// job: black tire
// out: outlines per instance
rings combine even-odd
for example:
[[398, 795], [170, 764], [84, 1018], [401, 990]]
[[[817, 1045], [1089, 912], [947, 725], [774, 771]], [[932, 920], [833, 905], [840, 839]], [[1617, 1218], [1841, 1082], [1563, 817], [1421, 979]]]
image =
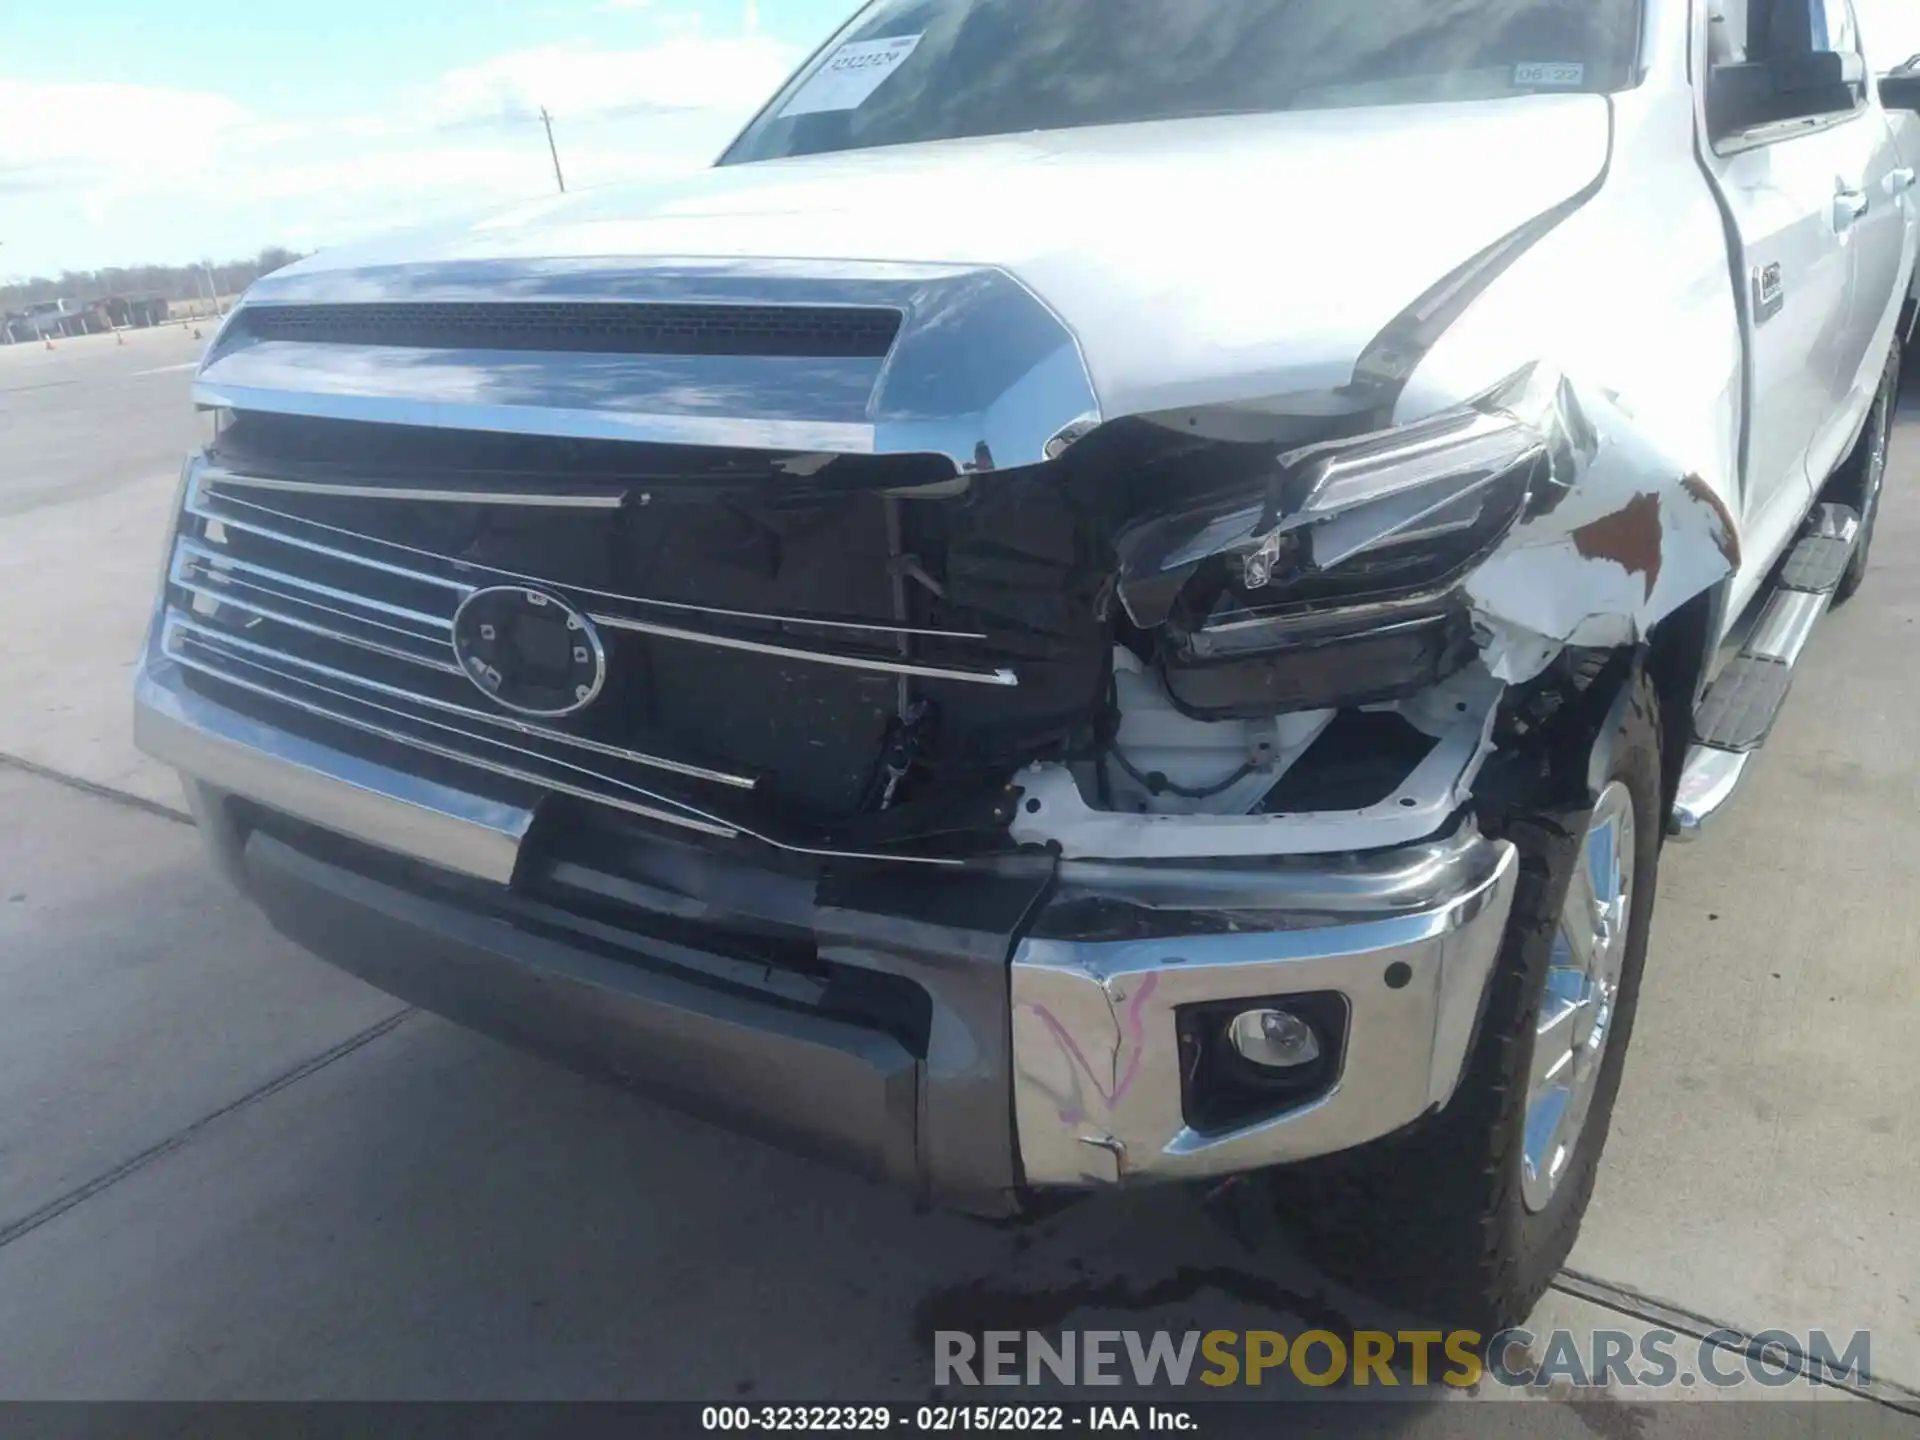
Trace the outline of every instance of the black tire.
[[1488, 1335], [1526, 1320], [1573, 1248], [1594, 1185], [1628, 1048], [1648, 942], [1664, 816], [1658, 700], [1650, 680], [1636, 673], [1613, 745], [1607, 780], [1620, 780], [1630, 792], [1635, 828], [1632, 899], [1614, 1016], [1589, 1115], [1564, 1174], [1543, 1209], [1529, 1211], [1522, 1192], [1521, 1145], [1534, 1036], [1560, 914], [1585, 835], [1546, 815], [1521, 817], [1504, 832], [1521, 851], [1516, 898], [1479, 1035], [1456, 1094], [1442, 1111], [1401, 1134], [1326, 1160], [1269, 1172], [1283, 1227], [1307, 1242], [1315, 1264], [1382, 1301]]
[[1894, 418], [1900, 386], [1903, 355], [1901, 342], [1896, 336], [1883, 379], [1865, 429], [1852, 455], [1836, 476], [1832, 491], [1836, 499], [1855, 506], [1860, 515], [1860, 531], [1850, 562], [1835, 591], [1833, 605], [1842, 605], [1859, 590], [1867, 574], [1870, 548], [1880, 507]]

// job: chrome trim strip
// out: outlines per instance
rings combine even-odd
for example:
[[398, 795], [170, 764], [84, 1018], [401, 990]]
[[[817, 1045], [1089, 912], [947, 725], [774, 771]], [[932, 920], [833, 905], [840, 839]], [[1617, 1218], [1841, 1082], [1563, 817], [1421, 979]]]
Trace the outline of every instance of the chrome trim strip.
[[224, 470], [206, 472], [203, 478], [211, 485], [232, 485], [274, 491], [341, 498], [376, 499], [430, 503], [452, 503], [561, 509], [618, 510], [626, 503], [624, 495], [580, 492], [566, 493], [487, 491], [357, 483], [344, 484], [271, 478]]
[[711, 257], [558, 257], [542, 254], [532, 258], [512, 257], [379, 263], [354, 269], [283, 270], [264, 277], [246, 292], [245, 304], [342, 304], [386, 300], [499, 304], [504, 296], [551, 302], [613, 302], [623, 300], [657, 303], [904, 308], [925, 288], [964, 281], [980, 273], [976, 265], [946, 262], [812, 262], [746, 257], [717, 261]]
[[286, 814], [380, 848], [503, 886], [512, 881], [520, 845], [532, 823], [532, 808], [487, 799], [333, 750], [241, 715], [188, 690], [170, 684], [150, 664], [142, 667], [135, 685], [134, 739], [140, 751], [196, 779], [206, 780]]
[[991, 638], [984, 633], [946, 631], [886, 624], [879, 622], [865, 622], [742, 611], [584, 589], [576, 586], [571, 588], [600, 598], [621, 600], [634, 605], [750, 622], [837, 630], [884, 636], [900, 636], [962, 642], [984, 642]]
[[[214, 523], [331, 558], [373, 569], [405, 580], [435, 585], [455, 591], [463, 597], [479, 587], [394, 565], [355, 553], [286, 534], [249, 521], [207, 511], [201, 504], [196, 490], [185, 508], [187, 513], [204, 522]], [[252, 504], [244, 501], [234, 501], [239, 504]]]
[[1776, 590], [1742, 650], [1743, 655], [1780, 661], [1790, 666], [1795, 663], [1829, 605], [1832, 593]]
[[[686, 816], [659, 812], [645, 806], [480, 759], [464, 752], [439, 747], [415, 737], [291, 698], [268, 687], [249, 682], [177, 654], [165, 642], [175, 630], [183, 628], [209, 635], [212, 645], [232, 644], [232, 639], [175, 616], [169, 616], [160, 644], [166, 659], [195, 668], [218, 679], [325, 718], [483, 770], [585, 800], [598, 802], [668, 824], [728, 839], [746, 838], [788, 853], [828, 859], [862, 860], [943, 868], [963, 867], [963, 860], [806, 847], [783, 842], [732, 823], [666, 796], [657, 796], [639, 787], [605, 777], [594, 776], [659, 801], [686, 809]], [[272, 666], [241, 660], [263, 670], [363, 705], [465, 735], [456, 729], [401, 712], [274, 670]], [[582, 768], [515, 747], [504, 746], [547, 763], [578, 770]], [[219, 775], [202, 777], [218, 781]], [[482, 743], [504, 744], [469, 736], [482, 739]]]
[[[991, 638], [984, 633], [936, 630], [870, 622], [744, 611], [629, 595], [561, 581], [466, 560], [285, 512], [251, 501], [228, 496], [223, 500], [276, 518], [431, 560], [451, 567], [550, 588], [557, 591], [640, 606], [753, 622], [955, 641], [983, 642]], [[363, 563], [404, 578], [471, 591], [475, 587], [424, 572], [411, 571], [264, 528], [257, 522], [244, 521], [199, 509], [190, 496], [187, 512], [202, 520], [218, 522], [272, 540], [278, 540], [341, 559]]]
[[173, 583], [180, 589], [255, 616], [404, 662], [454, 675], [463, 674], [454, 661], [440, 662], [421, 655], [335, 630], [317, 623], [300, 619], [208, 587], [176, 578]]
[[[451, 618], [435, 616], [334, 587], [232, 556], [194, 540], [181, 540], [178, 545], [181, 551], [218, 566], [246, 572], [288, 587], [307, 591], [347, 603], [358, 605], [398, 619], [408, 620], [445, 632], [451, 631]], [[221, 519], [221, 524], [239, 524]]]
[[[462, 764], [547, 790], [601, 803], [650, 819], [726, 839], [738, 838], [740, 831], [686, 815], [673, 814], [636, 802], [539, 775], [355, 717], [245, 679], [177, 651], [163, 640], [163, 652], [170, 661], [321, 718], [360, 730]], [[345, 699], [441, 729], [452, 728], [344, 694]], [[580, 768], [499, 742], [482, 740], [563, 768]], [[209, 636], [216, 645], [223, 638], [177, 620], [168, 625], [168, 639], [181, 627]], [[645, 791], [608, 778], [607, 782], [647, 795]], [[328, 693], [336, 693], [323, 686], [314, 686]], [[282, 676], [309, 685], [295, 676]], [[673, 804], [667, 797], [654, 797]]]
[[[648, 408], [620, 409], [581, 406], [567, 402], [606, 388], [600, 374], [591, 374], [561, 389], [554, 404], [529, 406], [493, 404], [459, 408], [458, 426], [477, 431], [718, 448], [744, 448], [809, 453], [876, 454], [881, 450], [873, 423], [746, 415], [703, 415]], [[404, 395], [371, 395], [330, 388], [354, 363], [382, 358], [372, 347], [327, 347], [343, 351], [333, 375], [312, 362], [317, 358], [292, 342], [267, 341], [213, 355], [194, 379], [193, 398], [199, 407], [415, 426], [439, 424], [449, 408], [445, 402]], [[857, 390], [870, 392], [880, 361], [836, 362], [863, 372], [838, 387], [833, 399], [850, 409]], [[467, 364], [464, 358], [439, 368], [442, 380], [470, 383], [498, 376], [500, 366]], [[247, 361], [249, 374], [261, 383], [237, 384], [227, 378], [237, 358]], [[525, 361], [524, 353], [506, 352], [513, 360]], [[636, 379], [631, 369], [619, 381]], [[589, 367], [601, 373], [614, 367]]]
[[968, 670], [815, 651], [683, 629], [599, 613], [589, 613], [589, 619], [608, 628], [715, 647], [782, 657], [804, 662], [872, 672], [1005, 687], [1018, 687], [1018, 676], [1003, 667], [990, 671]]
[[[179, 617], [177, 625], [208, 634], [222, 644], [251, 653], [387, 697], [515, 731], [523, 736], [572, 745], [593, 753], [693, 778], [747, 790], [757, 789], [757, 779], [714, 770], [576, 736], [504, 714], [489, 713], [393, 686], [201, 626], [190, 620]], [[376, 703], [347, 693], [344, 697], [366, 705]], [[323, 689], [331, 688], [293, 675], [299, 682]], [[408, 716], [429, 723], [426, 717]]]
[[386, 621], [370, 619], [339, 607], [283, 592], [228, 571], [189, 564], [185, 579], [174, 576], [173, 583], [186, 587], [206, 581], [223, 599], [229, 591], [251, 593], [270, 600], [296, 603], [306, 608], [427, 643], [447, 644], [443, 637], [426, 635]]
[[1490, 843], [1469, 823], [1442, 837], [1382, 850], [1263, 857], [1251, 865], [1202, 860], [1183, 863], [1061, 859], [1058, 863], [1054, 903], [1119, 901], [1176, 921], [1179, 913], [1285, 913], [1289, 931], [1334, 927], [1431, 909], [1456, 897], [1487, 869]]

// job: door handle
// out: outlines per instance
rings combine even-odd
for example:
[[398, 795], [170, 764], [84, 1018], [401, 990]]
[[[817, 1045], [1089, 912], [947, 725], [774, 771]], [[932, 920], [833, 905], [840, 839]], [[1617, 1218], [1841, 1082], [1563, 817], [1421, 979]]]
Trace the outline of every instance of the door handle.
[[1890, 172], [1886, 177], [1884, 183], [1889, 196], [1897, 196], [1913, 188], [1917, 179], [1915, 169], [1910, 167], [1901, 167]]
[[1843, 233], [1849, 230], [1870, 211], [1870, 202], [1865, 192], [1848, 188], [1843, 185], [1837, 193], [1834, 203], [1834, 228]]

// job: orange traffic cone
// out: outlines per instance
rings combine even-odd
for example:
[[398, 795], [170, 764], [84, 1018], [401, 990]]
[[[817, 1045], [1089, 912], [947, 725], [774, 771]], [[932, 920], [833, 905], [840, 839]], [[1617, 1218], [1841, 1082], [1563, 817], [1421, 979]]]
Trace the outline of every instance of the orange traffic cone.
[[45, 349], [52, 350], [56, 349], [51, 335], [43, 335]]

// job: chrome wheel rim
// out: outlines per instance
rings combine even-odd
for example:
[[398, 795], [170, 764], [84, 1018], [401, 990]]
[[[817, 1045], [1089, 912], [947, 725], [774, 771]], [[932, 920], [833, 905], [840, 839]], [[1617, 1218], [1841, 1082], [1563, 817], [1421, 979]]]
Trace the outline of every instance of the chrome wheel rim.
[[1587, 1122], [1613, 1029], [1630, 919], [1635, 848], [1635, 824], [1630, 791], [1618, 781], [1608, 784], [1594, 807], [1554, 938], [1550, 964], [1532, 1045], [1522, 1150], [1522, 1190], [1527, 1209], [1538, 1212], [1549, 1203], [1570, 1168]]

